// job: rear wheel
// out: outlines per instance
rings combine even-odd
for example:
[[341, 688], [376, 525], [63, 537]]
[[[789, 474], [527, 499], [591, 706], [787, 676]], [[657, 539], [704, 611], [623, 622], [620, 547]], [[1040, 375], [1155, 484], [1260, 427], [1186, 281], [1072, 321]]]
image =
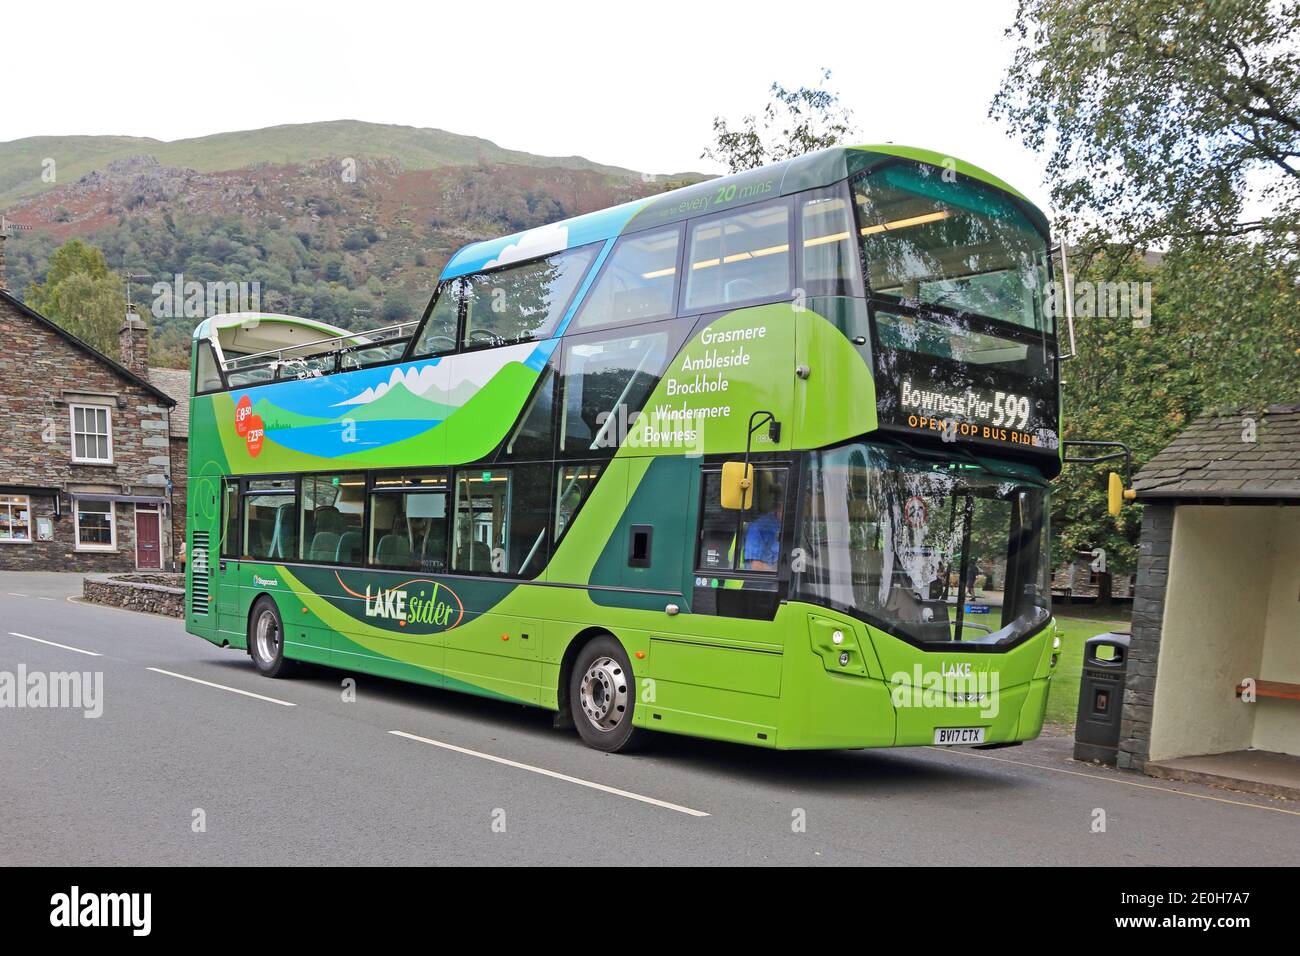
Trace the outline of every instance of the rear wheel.
[[250, 654], [256, 667], [263, 675], [274, 678], [285, 676], [292, 671], [292, 662], [285, 658], [284, 630], [279, 612], [274, 602], [269, 597], [261, 597], [254, 605], [249, 621], [248, 646]]
[[576, 660], [570, 677], [569, 700], [572, 717], [584, 742], [595, 749], [611, 753], [632, 751], [644, 745], [648, 738], [648, 732], [632, 725], [636, 694], [636, 683], [630, 662], [621, 644], [610, 635], [596, 638], [583, 647]]

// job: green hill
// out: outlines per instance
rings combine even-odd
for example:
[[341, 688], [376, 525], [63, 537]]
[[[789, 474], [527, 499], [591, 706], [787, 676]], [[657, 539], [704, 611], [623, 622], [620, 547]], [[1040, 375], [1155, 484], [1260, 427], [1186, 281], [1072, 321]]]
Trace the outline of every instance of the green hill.
[[[488, 140], [435, 129], [340, 120], [316, 123], [285, 125], [256, 130], [229, 132], [168, 142], [144, 137], [114, 136], [40, 136], [0, 143], [0, 207], [73, 181], [113, 160], [142, 154], [153, 155], [161, 164], [211, 172], [237, 169], [257, 163], [291, 164], [340, 157], [398, 160], [406, 169], [428, 169], [484, 163], [593, 171], [617, 177], [637, 177], [632, 170], [598, 164], [577, 156], [549, 157], [503, 148]], [[57, 183], [42, 180], [43, 161], [54, 159]]]
[[263, 398], [253, 405], [253, 413], [261, 418], [265, 428], [269, 431], [290, 428], [305, 427], [329, 423], [331, 419], [317, 418], [304, 415], [280, 408]]
[[342, 416], [362, 421], [389, 420], [444, 420], [454, 407], [429, 400], [414, 394], [400, 382], [391, 386], [381, 397], [361, 406], [347, 406]]

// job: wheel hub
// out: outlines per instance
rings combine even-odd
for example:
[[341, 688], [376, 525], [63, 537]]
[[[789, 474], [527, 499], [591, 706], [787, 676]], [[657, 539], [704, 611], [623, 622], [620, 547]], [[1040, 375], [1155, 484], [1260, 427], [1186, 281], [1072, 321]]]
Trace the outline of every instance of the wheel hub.
[[267, 665], [274, 662], [278, 653], [279, 643], [279, 630], [274, 615], [269, 611], [264, 611], [258, 618], [256, 629], [256, 649], [259, 656]]
[[608, 657], [600, 657], [592, 663], [583, 676], [580, 686], [580, 704], [590, 723], [599, 730], [610, 731], [618, 726], [627, 712], [628, 690], [626, 673], [618, 662]]

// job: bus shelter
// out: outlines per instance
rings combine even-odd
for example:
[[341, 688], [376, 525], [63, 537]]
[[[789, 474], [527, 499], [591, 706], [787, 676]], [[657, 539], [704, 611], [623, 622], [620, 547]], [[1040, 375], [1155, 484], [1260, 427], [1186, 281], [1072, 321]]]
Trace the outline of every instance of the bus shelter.
[[1200, 416], [1135, 476], [1136, 500], [1144, 506], [1127, 682], [1122, 719], [1119, 765], [1161, 776], [1228, 784], [1238, 789], [1300, 798], [1300, 506], [1300, 404], [1273, 405], [1261, 412], [1227, 411]]

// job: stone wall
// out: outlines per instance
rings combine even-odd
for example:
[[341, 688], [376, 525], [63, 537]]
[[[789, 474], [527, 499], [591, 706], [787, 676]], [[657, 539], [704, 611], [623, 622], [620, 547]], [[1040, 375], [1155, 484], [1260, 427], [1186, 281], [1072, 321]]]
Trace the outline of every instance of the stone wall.
[[1131, 625], [1130, 652], [1122, 713], [1117, 767], [1144, 771], [1149, 754], [1154, 693], [1162, 630], [1174, 520], [1174, 505], [1145, 504], [1141, 532]]
[[187, 478], [188, 458], [188, 438], [173, 436], [170, 440], [169, 447], [170, 466], [173, 480], [170, 521], [171, 525], [172, 547], [163, 554], [171, 557], [177, 570], [181, 569], [180, 558], [182, 546], [185, 542], [188, 482]]
[[[185, 595], [182, 576], [176, 575], [141, 574], [137, 575], [119, 575], [93, 574], [83, 579], [83, 599], [89, 602], [180, 618], [184, 618], [184, 603]], [[158, 583], [167, 580], [174, 581], [181, 586]]]
[[[1061, 564], [1053, 573], [1051, 587], [1055, 594], [1093, 600], [1100, 597], [1099, 579], [1104, 580], [1101, 575], [1095, 575], [1090, 566], [1091, 558], [1078, 558], [1072, 563]], [[1133, 580], [1131, 575], [1112, 573], [1110, 577], [1110, 598], [1127, 599], [1133, 597]]]

